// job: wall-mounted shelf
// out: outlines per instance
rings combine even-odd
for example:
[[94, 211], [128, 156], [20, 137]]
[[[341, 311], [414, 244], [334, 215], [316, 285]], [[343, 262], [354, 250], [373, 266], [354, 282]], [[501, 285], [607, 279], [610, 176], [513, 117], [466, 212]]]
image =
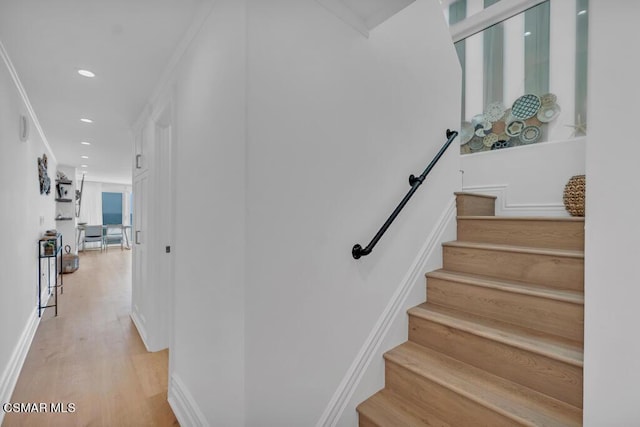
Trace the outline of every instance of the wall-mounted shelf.
[[70, 217], [69, 217], [58, 217], [54, 219], [57, 221], [69, 221], [74, 219]]
[[74, 201], [71, 199], [58, 198], [54, 200], [57, 202], [60, 202], [69, 203]]

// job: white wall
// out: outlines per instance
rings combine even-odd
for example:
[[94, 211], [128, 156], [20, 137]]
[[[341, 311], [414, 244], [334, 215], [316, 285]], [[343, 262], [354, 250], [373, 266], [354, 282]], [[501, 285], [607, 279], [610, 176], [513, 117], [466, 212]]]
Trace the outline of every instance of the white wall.
[[509, 216], [537, 215], [548, 216], [569, 216], [564, 207], [563, 200], [563, 193], [565, 185], [572, 176], [584, 174], [585, 168], [585, 154], [586, 138], [579, 138], [572, 140], [534, 144], [506, 149], [465, 155], [461, 156], [461, 168], [464, 172], [458, 179], [463, 181], [463, 190], [498, 196], [495, 214]]
[[[589, 132], [586, 154], [586, 172], [587, 178], [585, 286], [586, 297], [585, 318], [585, 366], [584, 425], [588, 427], [638, 425], [640, 421], [640, 343], [638, 336], [640, 289], [640, 271], [638, 267], [638, 248], [640, 244], [640, 229], [638, 225], [640, 182], [637, 175], [640, 150], [637, 137], [622, 124], [636, 124], [640, 113], [636, 100], [640, 97], [638, 81], [640, 62], [638, 56], [630, 53], [637, 51], [637, 18], [640, 14], [640, 4], [634, 0], [590, 1], [589, 18], [590, 33]], [[612, 132], [612, 122], [620, 130]]]
[[[371, 256], [357, 261], [351, 259], [351, 248], [356, 241], [365, 245], [408, 189], [408, 174], [419, 174], [445, 141], [445, 129], [458, 126], [460, 69], [437, 3], [421, 0], [373, 30], [368, 39], [313, 0], [232, 1], [219, 0], [178, 63], [173, 79], [160, 90], [173, 100], [175, 215], [173, 314], [169, 400], [181, 423], [192, 425], [311, 425], [316, 423], [432, 229], [448, 206], [458, 185], [459, 155], [453, 146]], [[376, 391], [382, 384], [380, 351], [355, 396], [360, 400]], [[387, 348], [406, 339], [407, 328], [395, 324], [385, 343]], [[424, 301], [424, 279], [411, 288], [414, 303]], [[350, 401], [342, 423], [355, 424], [355, 400]], [[148, 110], [161, 109], [155, 100]]]
[[174, 340], [171, 350], [171, 395], [181, 395], [174, 388], [183, 383], [185, 391], [193, 397], [191, 404], [197, 406], [206, 423], [216, 426], [241, 426], [245, 424], [244, 379], [244, 349], [245, 181], [245, 9], [243, 0], [217, 0], [210, 16], [182, 59], [176, 78], [175, 97], [175, 176], [176, 184], [174, 326]]
[[[311, 0], [248, 1], [249, 50], [248, 77], [246, 343], [247, 425], [309, 426], [316, 423], [443, 210], [458, 187], [459, 154], [453, 146], [370, 256], [354, 261], [350, 249], [356, 242], [366, 245], [409, 188], [408, 174], [421, 172], [445, 141], [445, 130], [459, 124], [460, 70], [437, 1], [417, 1], [373, 30], [368, 39]], [[369, 384], [371, 395], [381, 384], [381, 371], [375, 370], [376, 385]], [[356, 416], [352, 406], [347, 415], [354, 426]]]
[[[56, 163], [50, 151], [46, 147], [35, 128], [34, 123], [30, 121], [30, 135], [27, 143], [19, 140], [19, 115], [29, 116], [4, 62], [0, 58], [0, 180], [3, 184], [0, 193], [0, 221], [3, 225], [3, 243], [0, 248], [0, 344], [0, 401], [9, 402], [22, 363], [37, 324], [37, 242], [45, 230], [55, 228], [55, 183]], [[52, 192], [48, 195], [40, 195], [39, 188], [37, 160], [45, 152], [49, 158], [48, 173], [52, 183]], [[0, 411], [0, 422], [4, 414]]]

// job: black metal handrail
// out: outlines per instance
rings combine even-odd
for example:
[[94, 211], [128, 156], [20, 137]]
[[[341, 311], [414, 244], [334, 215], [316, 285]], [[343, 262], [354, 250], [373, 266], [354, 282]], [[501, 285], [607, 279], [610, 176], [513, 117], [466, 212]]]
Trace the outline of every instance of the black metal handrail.
[[447, 140], [440, 150], [420, 176], [416, 177], [412, 174], [409, 178], [409, 183], [411, 188], [390, 216], [386, 221], [367, 246], [364, 248], [359, 244], [354, 245], [352, 249], [352, 255], [354, 259], [358, 259], [371, 253], [373, 249], [384, 234], [418, 188], [424, 181], [427, 176], [458, 134], [458, 132], [447, 129], [446, 134]]

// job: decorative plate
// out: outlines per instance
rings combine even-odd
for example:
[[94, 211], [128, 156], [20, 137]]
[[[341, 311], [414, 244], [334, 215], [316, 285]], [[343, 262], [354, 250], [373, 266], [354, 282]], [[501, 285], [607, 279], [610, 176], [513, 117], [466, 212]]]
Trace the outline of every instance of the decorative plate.
[[521, 120], [525, 120], [537, 114], [537, 113], [541, 106], [541, 101], [539, 97], [535, 95], [531, 94], [527, 94], [522, 96], [515, 101], [512, 107], [511, 115], [517, 119]]
[[496, 134], [500, 134], [505, 132], [506, 124], [502, 119], [498, 121], [493, 123], [492, 130], [492, 132]]
[[473, 116], [471, 120], [471, 123], [475, 130], [478, 126], [481, 125], [484, 127], [484, 123], [487, 121], [483, 114], [479, 114], [474, 116]]
[[544, 106], [544, 104], [538, 113], [537, 117], [541, 122], [545, 123], [550, 122], [557, 118], [561, 111], [559, 104], [554, 104], [549, 106]]
[[543, 95], [540, 98], [542, 106], [551, 106], [557, 103], [557, 96], [552, 93], [548, 93]]
[[488, 148], [492, 147], [492, 145], [498, 141], [498, 135], [494, 133], [491, 133], [484, 137], [483, 142], [484, 146]]
[[537, 115], [526, 120], [525, 121], [525, 127], [528, 126], [537, 126], [539, 127], [543, 125], [543, 122], [540, 121], [537, 117]]
[[507, 135], [511, 137], [516, 137], [520, 135], [525, 126], [524, 122], [517, 120], [508, 124], [505, 130]]
[[498, 140], [500, 141], [496, 141], [491, 147], [491, 150], [501, 149], [505, 148], [510, 147], [510, 142], [505, 140]]
[[478, 138], [474, 138], [469, 142], [469, 146], [473, 152], [478, 151], [484, 148], [483, 140]]
[[504, 115], [505, 111], [505, 107], [502, 102], [493, 102], [487, 106], [483, 116], [490, 122], [495, 122], [499, 120]]
[[460, 145], [463, 145], [469, 141], [470, 141], [474, 134], [474, 129], [471, 123], [466, 121], [465, 121], [461, 123], [461, 129], [459, 138], [460, 142]]
[[524, 144], [529, 144], [537, 142], [541, 136], [541, 131], [539, 127], [535, 126], [526, 126], [520, 134], [520, 141]]

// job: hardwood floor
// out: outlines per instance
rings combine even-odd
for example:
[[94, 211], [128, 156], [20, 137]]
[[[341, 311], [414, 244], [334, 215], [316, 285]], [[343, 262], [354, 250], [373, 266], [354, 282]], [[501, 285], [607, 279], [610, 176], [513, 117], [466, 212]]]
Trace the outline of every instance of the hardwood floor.
[[80, 255], [80, 270], [64, 276], [64, 294], [59, 296], [58, 318], [53, 316], [53, 309], [47, 309], [40, 323], [11, 400], [12, 403], [75, 403], [75, 413], [6, 413], [2, 426], [172, 426], [178, 423], [167, 401], [168, 351], [153, 353], [147, 352], [129, 316], [131, 300], [131, 251], [111, 250], [107, 252], [90, 252]]

